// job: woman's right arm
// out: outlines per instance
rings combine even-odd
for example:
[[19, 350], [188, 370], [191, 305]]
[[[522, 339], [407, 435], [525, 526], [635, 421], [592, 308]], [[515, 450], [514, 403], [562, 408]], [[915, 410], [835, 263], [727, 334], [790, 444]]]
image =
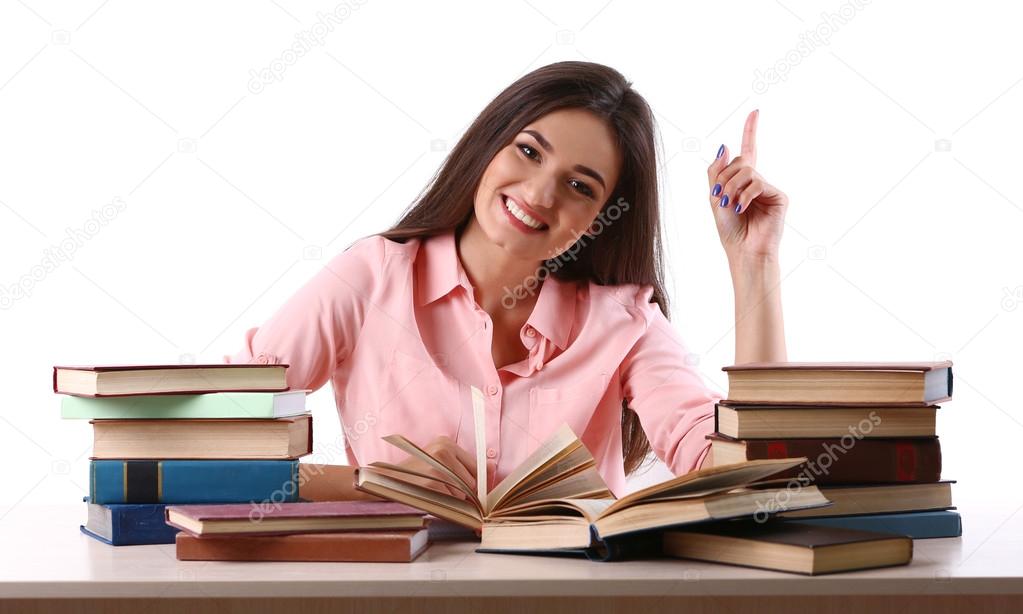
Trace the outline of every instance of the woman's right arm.
[[[262, 326], [246, 330], [243, 347], [233, 355], [223, 357], [225, 363], [287, 364], [287, 384], [292, 390], [307, 389], [315, 391], [328, 381], [340, 363], [347, 359], [355, 345], [383, 267], [385, 240], [376, 236], [362, 239], [334, 257], [279, 308]], [[354, 467], [342, 465], [325, 465], [300, 463], [300, 496], [310, 500], [378, 499], [354, 489]]]

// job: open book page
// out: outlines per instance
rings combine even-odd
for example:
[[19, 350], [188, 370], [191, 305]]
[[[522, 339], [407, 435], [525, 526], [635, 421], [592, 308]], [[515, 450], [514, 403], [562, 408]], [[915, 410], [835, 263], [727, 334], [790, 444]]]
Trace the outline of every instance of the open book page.
[[567, 424], [563, 424], [550, 438], [538, 447], [515, 469], [498, 484], [487, 496], [487, 500], [484, 506], [488, 513], [494, 511], [498, 502], [502, 500], [508, 492], [564, 452], [578, 442], [577, 437]]
[[486, 519], [487, 522], [550, 520], [568, 517], [575, 515], [581, 516], [588, 522], [595, 522], [616, 500], [612, 498], [602, 499], [595, 499], [569, 498], [565, 499], [552, 499], [511, 507], [497, 511]]
[[571, 498], [600, 499], [614, 499], [613, 494], [608, 490], [603, 478], [592, 463], [588, 466], [578, 467], [571, 474], [560, 474], [560, 478], [556, 480], [549, 480], [539, 485], [522, 491], [517, 491], [499, 503], [497, 510], [541, 500]]
[[652, 499], [677, 499], [688, 493], [697, 493], [703, 491], [721, 491], [746, 485], [761, 480], [766, 477], [799, 465], [808, 459], [804, 457], [792, 458], [755, 460], [700, 469], [632, 493], [618, 500], [605, 515], [626, 507]]
[[466, 489], [461, 481], [456, 481], [446, 478], [411, 470], [407, 468], [382, 461], [376, 461], [369, 464], [369, 466], [385, 471], [385, 474], [401, 482], [410, 484], [419, 485], [407, 480], [405, 476], [410, 475], [447, 485], [457, 489], [465, 493], [467, 502], [475, 506], [478, 510], [480, 516], [482, 517], [483, 511], [479, 503], [475, 498], [475, 493]]
[[395, 434], [383, 437], [382, 439], [394, 445], [403, 451], [425, 462], [455, 482], [460, 485], [458, 489], [462, 490], [472, 497], [476, 497], [472, 486], [468, 484], [445, 464], [403, 436]]
[[468, 502], [421, 486], [396, 479], [370, 466], [366, 466], [356, 469], [356, 484], [358, 488], [372, 494], [415, 507], [456, 523], [476, 529], [482, 527], [482, 519], [476, 507]]

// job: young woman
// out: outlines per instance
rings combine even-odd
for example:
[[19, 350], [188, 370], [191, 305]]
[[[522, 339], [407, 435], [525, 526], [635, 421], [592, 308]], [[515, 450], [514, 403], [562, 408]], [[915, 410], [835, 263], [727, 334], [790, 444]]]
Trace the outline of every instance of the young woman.
[[[290, 388], [315, 390], [331, 379], [346, 439], [346, 453], [354, 466], [382, 460], [431, 471], [381, 439], [395, 432], [458, 464], [463, 479], [475, 484], [474, 424], [469, 384], [484, 391], [488, 482], [492, 487], [563, 423], [567, 423], [589, 449], [611, 491], [621, 496], [627, 474], [636, 469], [651, 449], [677, 475], [699, 468], [708, 452], [715, 395], [687, 361], [688, 350], [668, 320], [668, 302], [663, 289], [663, 261], [653, 115], [646, 102], [617, 70], [595, 63], [562, 62], [543, 67], [514, 82], [485, 108], [457, 144], [430, 185], [389, 231], [360, 239], [333, 259], [262, 326], [246, 331], [244, 347], [227, 362], [285, 363]], [[722, 144], [708, 170], [708, 198], [734, 284], [736, 363], [786, 360], [777, 257], [788, 197], [756, 173], [756, 112], [747, 119], [739, 157]], [[366, 498], [352, 488], [352, 466], [303, 465], [304, 498]]]

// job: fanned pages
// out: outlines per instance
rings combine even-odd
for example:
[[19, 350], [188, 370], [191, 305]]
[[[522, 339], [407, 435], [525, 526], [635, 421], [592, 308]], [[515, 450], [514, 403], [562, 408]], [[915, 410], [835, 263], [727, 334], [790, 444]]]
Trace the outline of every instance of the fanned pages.
[[[356, 485], [360, 490], [422, 509], [439, 517], [482, 531], [481, 551], [545, 551], [565, 549], [593, 550], [610, 538], [653, 529], [717, 519], [734, 518], [821, 507], [831, 504], [815, 486], [802, 485], [794, 492], [781, 480], [768, 481], [769, 476], [795, 468], [806, 461], [806, 457], [756, 460], [700, 469], [616, 499], [598, 472], [591, 453], [565, 423], [489, 492], [485, 493], [485, 441], [481, 418], [476, 423], [477, 478], [476, 491], [441, 461], [401, 435], [390, 435], [384, 439], [437, 471], [435, 476], [380, 461], [357, 469]], [[465, 495], [464, 499], [420, 485], [424, 478], [453, 487]], [[473, 386], [474, 416], [482, 417], [482, 394]]]

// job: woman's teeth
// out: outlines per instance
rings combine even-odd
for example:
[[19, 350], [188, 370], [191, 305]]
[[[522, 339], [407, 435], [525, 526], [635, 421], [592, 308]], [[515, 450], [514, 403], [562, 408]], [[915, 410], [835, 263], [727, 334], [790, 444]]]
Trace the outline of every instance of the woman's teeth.
[[505, 196], [504, 199], [504, 204], [511, 214], [528, 226], [535, 229], [541, 229], [546, 228], [546, 225], [533, 218], [515, 204], [512, 200]]

